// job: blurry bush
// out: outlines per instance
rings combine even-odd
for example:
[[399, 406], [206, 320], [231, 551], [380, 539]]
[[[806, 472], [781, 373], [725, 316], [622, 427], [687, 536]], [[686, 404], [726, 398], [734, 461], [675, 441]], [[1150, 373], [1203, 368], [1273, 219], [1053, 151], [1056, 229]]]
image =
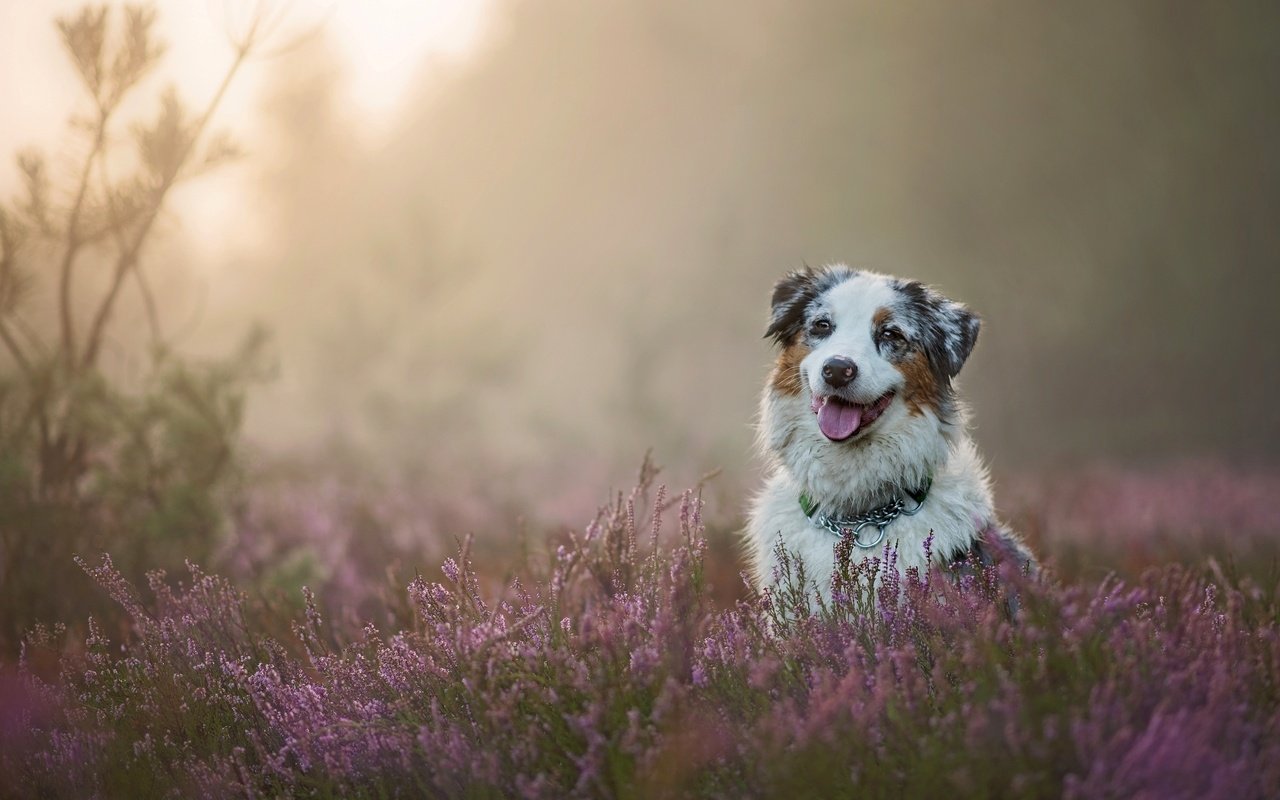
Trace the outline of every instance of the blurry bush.
[[[197, 116], [188, 111], [171, 88], [160, 95], [156, 116], [118, 132], [117, 121], [166, 50], [154, 34], [155, 10], [129, 5], [119, 14], [94, 6], [56, 21], [63, 45], [88, 98], [88, 113], [71, 117], [70, 128], [84, 148], [82, 160], [64, 178], [34, 151], [17, 158], [25, 184], [22, 195], [0, 209], [0, 484], [0, 648], [11, 650], [22, 630], [36, 620], [81, 614], [89, 601], [75, 589], [73, 554], [110, 550], [125, 573], [138, 578], [145, 569], [181, 566], [184, 559], [209, 560], [223, 526], [224, 495], [235, 486], [236, 452], [247, 385], [265, 375], [263, 331], [254, 329], [234, 352], [218, 360], [198, 362], [175, 353], [162, 331], [160, 315], [141, 260], [173, 187], [216, 168], [238, 155], [228, 136], [210, 131], [210, 121], [226, 90], [266, 30], [254, 26], [232, 43], [236, 54], [210, 104]], [[116, 315], [121, 295], [136, 290], [145, 310], [149, 342], [123, 331]], [[129, 354], [104, 362], [105, 346]]]

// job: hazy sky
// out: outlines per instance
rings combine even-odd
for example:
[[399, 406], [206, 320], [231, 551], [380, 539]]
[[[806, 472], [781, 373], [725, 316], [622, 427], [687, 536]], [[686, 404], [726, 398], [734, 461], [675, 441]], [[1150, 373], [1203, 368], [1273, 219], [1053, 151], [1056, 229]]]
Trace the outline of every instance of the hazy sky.
[[[249, 434], [292, 449], [337, 439], [361, 442], [379, 463], [436, 458], [447, 473], [464, 464], [483, 479], [518, 474], [570, 486], [549, 464], [633, 464], [648, 445], [688, 475], [719, 465], [740, 478], [750, 469], [751, 416], [772, 355], [761, 338], [771, 283], [788, 268], [837, 260], [932, 281], [985, 316], [978, 348], [961, 377], [980, 441], [998, 470], [1067, 459], [1272, 456], [1280, 431], [1271, 403], [1279, 377], [1280, 108], [1275, 102], [1277, 12], [1265, 6], [996, 2], [979, 7], [823, 0], [743, 6], [732, 0], [474, 0], [292, 2], [294, 31], [324, 26], [310, 46], [250, 65], [218, 118], [249, 150], [242, 162], [182, 187], [147, 260], [171, 318], [199, 329], [182, 346], [213, 351], [258, 318], [275, 331], [282, 376], [249, 398]], [[75, 86], [49, 20], [78, 2], [0, 3], [0, 155], [34, 141], [68, 164], [63, 124]], [[171, 51], [155, 80], [175, 79], [193, 105], [208, 97], [229, 60], [220, 3], [172, 0], [159, 6]], [[5, 158], [0, 183], [14, 175]]]
[[[341, 90], [353, 116], [360, 116], [359, 134], [373, 143], [385, 134], [412, 83], [428, 75], [430, 62], [450, 63], [466, 57], [484, 36], [492, 1], [488, 0], [166, 0], [158, 5], [158, 30], [170, 46], [154, 81], [173, 82], [194, 106], [213, 94], [232, 55], [224, 31], [238, 25], [258, 8], [288, 16], [277, 40], [286, 42], [319, 30], [335, 45], [342, 64]], [[84, 0], [0, 0], [0, 190], [10, 191], [17, 175], [10, 155], [35, 143], [45, 146], [63, 135], [71, 99], [79, 89], [53, 23], [57, 16], [74, 13], [85, 5]], [[255, 132], [255, 108], [275, 58], [251, 65], [225, 100], [217, 120], [243, 136]], [[238, 203], [233, 186], [227, 183], [184, 201], [201, 212], [188, 221], [194, 234], [212, 244], [226, 239], [216, 233], [226, 226]]]

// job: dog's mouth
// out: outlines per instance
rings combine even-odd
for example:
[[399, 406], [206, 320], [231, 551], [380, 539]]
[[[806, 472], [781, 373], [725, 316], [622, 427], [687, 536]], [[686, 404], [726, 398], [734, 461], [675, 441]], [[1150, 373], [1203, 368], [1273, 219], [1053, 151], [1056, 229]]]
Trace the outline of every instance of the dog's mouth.
[[891, 390], [870, 404], [857, 404], [833, 395], [814, 395], [810, 408], [817, 416], [818, 426], [824, 436], [833, 441], [843, 441], [866, 429], [880, 417], [892, 401], [895, 393]]

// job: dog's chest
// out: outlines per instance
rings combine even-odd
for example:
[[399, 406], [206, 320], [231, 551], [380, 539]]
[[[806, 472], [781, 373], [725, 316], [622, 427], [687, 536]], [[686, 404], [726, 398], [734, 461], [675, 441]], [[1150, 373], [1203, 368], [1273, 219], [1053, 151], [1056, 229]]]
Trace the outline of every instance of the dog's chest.
[[[990, 505], [980, 487], [969, 487], [949, 476], [937, 481], [915, 515], [900, 515], [884, 526], [882, 539], [869, 549], [854, 548], [854, 558], [884, 555], [886, 546], [896, 551], [899, 569], [926, 567], [926, 542], [932, 533], [931, 554], [935, 563], [941, 563], [971, 546], [979, 529], [991, 516]], [[840, 537], [823, 526], [816, 524], [801, 505], [799, 488], [782, 469], [768, 481], [751, 514], [750, 543], [758, 585], [771, 585], [779, 563], [776, 549], [779, 543], [790, 553], [803, 559], [807, 579], [816, 582], [820, 590], [826, 591], [835, 563], [835, 548]], [[872, 523], [861, 530], [858, 540], [869, 543], [878, 538], [878, 527]]]

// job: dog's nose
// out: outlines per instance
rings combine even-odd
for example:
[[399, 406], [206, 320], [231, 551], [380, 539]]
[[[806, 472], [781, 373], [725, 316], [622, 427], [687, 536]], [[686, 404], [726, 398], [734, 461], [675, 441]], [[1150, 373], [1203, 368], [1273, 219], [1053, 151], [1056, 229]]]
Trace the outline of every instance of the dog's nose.
[[822, 368], [822, 375], [826, 383], [834, 389], [839, 389], [844, 387], [854, 380], [858, 371], [856, 364], [848, 358], [838, 356], [827, 359]]

